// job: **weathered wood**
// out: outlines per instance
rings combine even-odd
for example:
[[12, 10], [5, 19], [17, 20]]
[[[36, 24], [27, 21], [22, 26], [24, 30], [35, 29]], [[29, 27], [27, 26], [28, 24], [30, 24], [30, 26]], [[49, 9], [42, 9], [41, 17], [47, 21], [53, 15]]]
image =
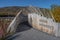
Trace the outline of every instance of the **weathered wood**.
[[10, 24], [7, 29], [7, 34], [10, 30], [10, 32], [15, 32], [16, 28], [18, 25], [20, 20], [19, 16], [22, 11], [22, 9], [16, 16]]

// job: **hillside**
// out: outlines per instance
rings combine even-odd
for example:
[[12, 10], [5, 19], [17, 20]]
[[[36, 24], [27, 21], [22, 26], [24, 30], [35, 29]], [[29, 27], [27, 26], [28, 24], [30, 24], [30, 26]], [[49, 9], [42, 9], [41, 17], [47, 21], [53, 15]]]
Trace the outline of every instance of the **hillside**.
[[[10, 7], [6, 7], [0, 8], [0, 16], [3, 15], [7, 16], [5, 15], [14, 16], [21, 10], [24, 12], [21, 12], [25, 15], [27, 15], [29, 13], [37, 13], [41, 15], [42, 15], [41, 12], [42, 12], [45, 17], [50, 18], [48, 17], [52, 18], [52, 16], [53, 15], [56, 22], [60, 22], [60, 14], [59, 10], [60, 12], [60, 7], [55, 7], [57, 8], [53, 7], [51, 8], [53, 9], [49, 10], [45, 8], [40, 8], [32, 6], [28, 6], [24, 7], [20, 6], [8, 6]], [[52, 13], [52, 15], [50, 14]], [[52, 10], [52, 11], [51, 12], [51, 10]]]
[[10, 6], [12, 7], [8, 7], [0, 8], [0, 15], [16, 15], [18, 12], [19, 11], [25, 7], [14, 6]]
[[[22, 6], [9, 6], [11, 7], [6, 7], [0, 8], [0, 15], [15, 15], [21, 10], [23, 10], [23, 13], [27, 14], [25, 13], [31, 13], [36, 12], [40, 13], [40, 12], [40, 8], [36, 7], [32, 6], [20, 7]], [[42, 10], [41, 10], [41, 11], [44, 11]], [[44, 8], [41, 8], [42, 9]]]

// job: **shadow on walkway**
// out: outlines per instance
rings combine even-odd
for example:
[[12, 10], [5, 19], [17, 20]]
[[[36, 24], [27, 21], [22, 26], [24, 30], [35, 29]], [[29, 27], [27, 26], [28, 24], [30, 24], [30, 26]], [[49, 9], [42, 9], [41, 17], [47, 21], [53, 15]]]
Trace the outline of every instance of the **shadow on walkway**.
[[32, 25], [31, 27], [27, 21], [26, 22], [20, 23], [17, 28], [16, 31], [16, 32], [20, 32], [28, 30], [31, 28], [32, 28]]
[[7, 40], [13, 40], [13, 39], [18, 37], [22, 34], [17, 33], [13, 35], [10, 35], [10, 36], [5, 39]]
[[28, 30], [32, 28], [32, 25], [31, 27], [27, 21], [26, 22], [20, 23], [17, 28], [16, 31], [17, 32], [13, 35], [8, 36], [6, 39], [7, 40], [11, 40], [21, 35], [19, 35], [20, 32]]

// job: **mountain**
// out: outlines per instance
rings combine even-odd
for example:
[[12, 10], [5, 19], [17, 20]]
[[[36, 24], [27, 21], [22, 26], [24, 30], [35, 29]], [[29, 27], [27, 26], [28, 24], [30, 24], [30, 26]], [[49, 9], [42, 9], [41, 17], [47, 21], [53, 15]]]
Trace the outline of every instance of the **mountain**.
[[11, 7], [6, 7], [0, 8], [0, 15], [16, 15], [20, 10], [24, 10], [23, 11], [24, 14], [36, 12], [40, 12], [40, 9], [43, 9], [41, 8], [36, 7], [32, 6], [28, 6], [24, 7], [20, 6], [9, 6]]
[[12, 7], [8, 7], [0, 8], [0, 15], [16, 15], [19, 10], [20, 12], [21, 7], [22, 8], [24, 7], [14, 6], [10, 6]]
[[[22, 12], [24, 15], [28, 15], [28, 13], [37, 13], [41, 15], [43, 14], [43, 16], [47, 17], [47, 18], [52, 18], [52, 16], [54, 17], [55, 20], [56, 20], [56, 22], [60, 22], [60, 12], [59, 11], [60, 11], [60, 7], [59, 8], [56, 8], [56, 10], [54, 10], [54, 12], [49, 9], [46, 9], [46, 8], [39, 8], [39, 7], [34, 7], [34, 6], [24, 6], [23, 8], [22, 6], [9, 6], [9, 7], [3, 7], [3, 8], [0, 8], [0, 16], [3, 15], [7, 16], [7, 15], [10, 15], [10, 16], [16, 16], [19, 11], [22, 10]], [[55, 7], [52, 7], [52, 10], [54, 9]], [[53, 14], [51, 15], [51, 13]], [[57, 14], [56, 16], [55, 14]], [[55, 13], [54, 13], [55, 12]], [[59, 17], [58, 17], [59, 16]]]

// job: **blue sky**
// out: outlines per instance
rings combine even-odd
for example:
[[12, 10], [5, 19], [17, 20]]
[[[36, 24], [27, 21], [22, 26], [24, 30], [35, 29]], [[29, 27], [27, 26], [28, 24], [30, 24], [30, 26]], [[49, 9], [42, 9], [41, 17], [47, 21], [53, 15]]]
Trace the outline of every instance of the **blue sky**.
[[50, 5], [55, 4], [56, 4], [60, 5], [60, 0], [0, 0], [0, 7], [13, 6], [29, 6], [30, 5], [39, 7], [46, 8], [50, 8]]

